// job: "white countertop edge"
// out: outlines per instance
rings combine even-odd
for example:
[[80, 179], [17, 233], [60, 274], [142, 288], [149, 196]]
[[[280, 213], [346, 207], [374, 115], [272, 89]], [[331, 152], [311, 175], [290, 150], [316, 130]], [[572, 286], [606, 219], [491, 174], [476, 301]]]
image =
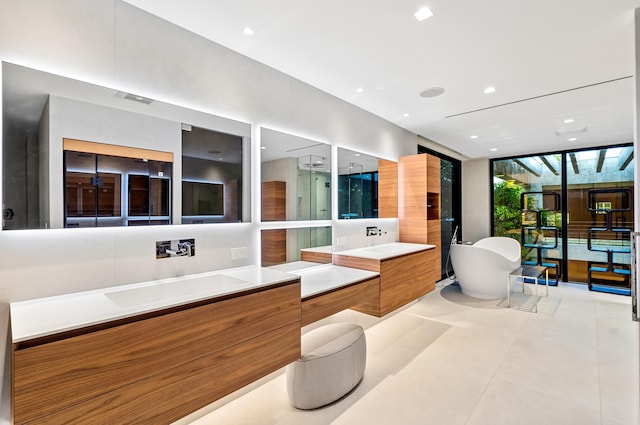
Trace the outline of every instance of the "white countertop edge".
[[420, 244], [400, 242], [396, 242], [392, 243], [389, 243], [339, 251], [334, 252], [334, 255], [340, 255], [379, 260], [385, 260], [427, 250], [434, 249], [437, 245], [425, 244]]

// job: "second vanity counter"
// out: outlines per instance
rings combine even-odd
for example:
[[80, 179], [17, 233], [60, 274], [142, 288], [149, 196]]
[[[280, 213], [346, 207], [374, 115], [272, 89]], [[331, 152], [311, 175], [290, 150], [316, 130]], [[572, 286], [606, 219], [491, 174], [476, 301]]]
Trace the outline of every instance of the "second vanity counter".
[[333, 254], [334, 265], [363, 269], [379, 273], [380, 277], [379, 292], [376, 297], [354, 307], [355, 310], [380, 317], [387, 314], [428, 293], [435, 289], [435, 283], [438, 277], [439, 264], [436, 264], [438, 258], [435, 245], [406, 243], [397, 242], [336, 252]]
[[300, 276], [301, 280], [302, 315], [301, 322], [302, 326], [309, 324], [338, 312], [368, 301], [376, 297], [379, 291], [379, 273], [360, 269], [339, 266], [331, 264], [322, 264], [303, 261], [299, 261], [270, 267], [277, 270], [284, 271]]

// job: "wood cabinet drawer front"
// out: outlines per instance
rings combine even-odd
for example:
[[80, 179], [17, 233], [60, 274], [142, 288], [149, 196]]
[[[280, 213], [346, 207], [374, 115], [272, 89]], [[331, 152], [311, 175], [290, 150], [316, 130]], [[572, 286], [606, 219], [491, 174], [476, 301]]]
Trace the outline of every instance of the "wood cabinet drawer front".
[[356, 306], [376, 297], [379, 293], [379, 278], [374, 278], [369, 280], [352, 285], [321, 295], [303, 300], [302, 305], [302, 326], [304, 326], [336, 313], [343, 310]]
[[268, 331], [295, 322], [299, 327], [300, 313], [300, 284], [296, 283], [167, 314], [33, 347], [15, 351], [13, 367], [14, 391], [14, 416], [22, 422], [53, 412], [135, 382], [145, 377], [157, 374], [206, 355], [254, 338]]
[[334, 264], [340, 266], [349, 267], [376, 272], [380, 272], [380, 260], [376, 259], [371, 259], [359, 257], [345, 255], [341, 255], [338, 253], [334, 255], [333, 260]]
[[270, 332], [265, 333], [248, 342], [214, 352], [190, 362], [146, 378], [114, 391], [89, 399], [82, 403], [33, 420], [29, 424], [101, 425], [106, 424], [151, 424], [158, 425], [169, 424], [258, 379], [300, 358], [300, 326], [298, 322]]
[[380, 313], [384, 315], [414, 300], [422, 295], [422, 289], [425, 285], [431, 270], [432, 263], [429, 259], [429, 251], [423, 251], [385, 261], [381, 262], [381, 272]]

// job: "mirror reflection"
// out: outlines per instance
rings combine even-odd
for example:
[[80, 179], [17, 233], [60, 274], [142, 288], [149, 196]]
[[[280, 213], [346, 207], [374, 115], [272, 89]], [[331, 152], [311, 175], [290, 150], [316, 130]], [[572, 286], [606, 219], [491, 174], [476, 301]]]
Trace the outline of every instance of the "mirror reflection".
[[331, 226], [324, 227], [293, 228], [285, 229], [266, 229], [261, 231], [262, 259], [262, 267], [272, 266], [301, 261], [315, 263], [331, 263], [332, 259], [332, 252], [331, 248], [332, 240]]
[[64, 226], [68, 228], [85, 227], [127, 226], [171, 223], [171, 210], [170, 199], [172, 166], [171, 155], [150, 151], [143, 157], [110, 155], [96, 151], [109, 152], [111, 147], [97, 144], [64, 139], [64, 203], [65, 209]]
[[241, 207], [242, 193], [242, 137], [198, 127], [182, 125], [182, 224], [196, 223], [237, 222], [242, 221], [242, 211]]
[[373, 156], [342, 148], [338, 148], [338, 219], [378, 218], [378, 158]]
[[[8, 63], [2, 62], [3, 142], [2, 146], [3, 166], [3, 230], [20, 229], [101, 226], [129, 226], [145, 224], [199, 223], [250, 221], [250, 184], [249, 149], [251, 128], [248, 124], [173, 105], [152, 99]], [[92, 168], [82, 165], [77, 154], [65, 154], [64, 139], [90, 142], [125, 150], [157, 151], [177, 156], [176, 161], [159, 160], [170, 164], [159, 164], [145, 156], [76, 150], [80, 154], [95, 155]]]
[[260, 131], [261, 145], [262, 217], [262, 221], [313, 220], [329, 220], [331, 216], [331, 146], [324, 143], [262, 127]]

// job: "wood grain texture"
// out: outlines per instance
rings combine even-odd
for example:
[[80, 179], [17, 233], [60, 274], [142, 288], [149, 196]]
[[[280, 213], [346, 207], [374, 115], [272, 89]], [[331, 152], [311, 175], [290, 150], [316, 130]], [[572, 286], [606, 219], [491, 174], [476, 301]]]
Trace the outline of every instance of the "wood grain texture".
[[354, 257], [334, 255], [334, 264], [380, 272], [379, 295], [351, 307], [354, 310], [379, 317], [383, 316], [412, 301], [430, 292], [435, 289], [436, 273], [440, 267], [436, 265], [437, 249], [430, 249], [381, 261]]
[[378, 218], [398, 218], [398, 163], [394, 161], [384, 160], [378, 160]]
[[192, 361], [137, 381], [117, 391], [110, 392], [87, 400], [71, 408], [55, 412], [46, 417], [29, 422], [35, 424], [95, 425], [112, 424], [150, 424], [157, 425], [170, 424], [192, 412], [300, 358], [300, 323], [296, 322], [275, 330], [265, 332], [248, 342], [240, 343], [226, 349], [214, 351]]
[[286, 182], [282, 181], [270, 181], [262, 183], [262, 201], [261, 205], [262, 211], [262, 221], [282, 221], [286, 220]]
[[[170, 371], [178, 367], [191, 368], [190, 363], [214, 352], [223, 353], [225, 349], [246, 344], [268, 331], [294, 323], [299, 326], [301, 310], [299, 280], [292, 284], [167, 314], [37, 346], [13, 351], [13, 411], [16, 423], [25, 423], [83, 403], [108, 393], [112, 397], [121, 392], [131, 391], [131, 385], [148, 377]], [[149, 410], [150, 406], [142, 404], [138, 409]]]
[[429, 251], [423, 251], [412, 254], [382, 261], [380, 275], [381, 275], [380, 290], [380, 314], [385, 315], [410, 302], [424, 295], [432, 290], [430, 283], [430, 273], [433, 267], [432, 256], [429, 255]]
[[355, 256], [341, 255], [339, 252], [334, 254], [333, 259], [335, 265], [356, 268], [356, 269], [367, 270], [376, 272], [380, 272], [380, 261], [375, 259], [371, 259], [356, 257]]
[[63, 149], [72, 151], [107, 155], [131, 158], [153, 160], [167, 162], [173, 162], [173, 153], [139, 148], [135, 148], [124, 146], [113, 145], [102, 143], [63, 138]]
[[427, 161], [427, 192], [436, 193], [441, 193], [441, 168], [440, 158], [426, 153]]
[[406, 156], [400, 158], [398, 170], [399, 197], [398, 202], [398, 211], [400, 220], [407, 219], [426, 219], [427, 191], [427, 155], [423, 154]]
[[332, 263], [332, 258], [333, 254], [329, 253], [314, 252], [301, 250], [300, 257], [301, 261], [305, 261], [321, 263], [326, 264]]
[[363, 303], [379, 295], [379, 278], [374, 278], [343, 287], [330, 292], [306, 298], [302, 300], [302, 326], [304, 326], [344, 310]]
[[400, 242], [428, 244], [428, 224], [426, 219], [409, 219], [405, 218], [400, 220], [399, 221], [399, 238]]
[[269, 229], [267, 230], [261, 230], [261, 242], [262, 262], [262, 266], [266, 267], [279, 264], [286, 263], [287, 259], [287, 233], [286, 229]]

